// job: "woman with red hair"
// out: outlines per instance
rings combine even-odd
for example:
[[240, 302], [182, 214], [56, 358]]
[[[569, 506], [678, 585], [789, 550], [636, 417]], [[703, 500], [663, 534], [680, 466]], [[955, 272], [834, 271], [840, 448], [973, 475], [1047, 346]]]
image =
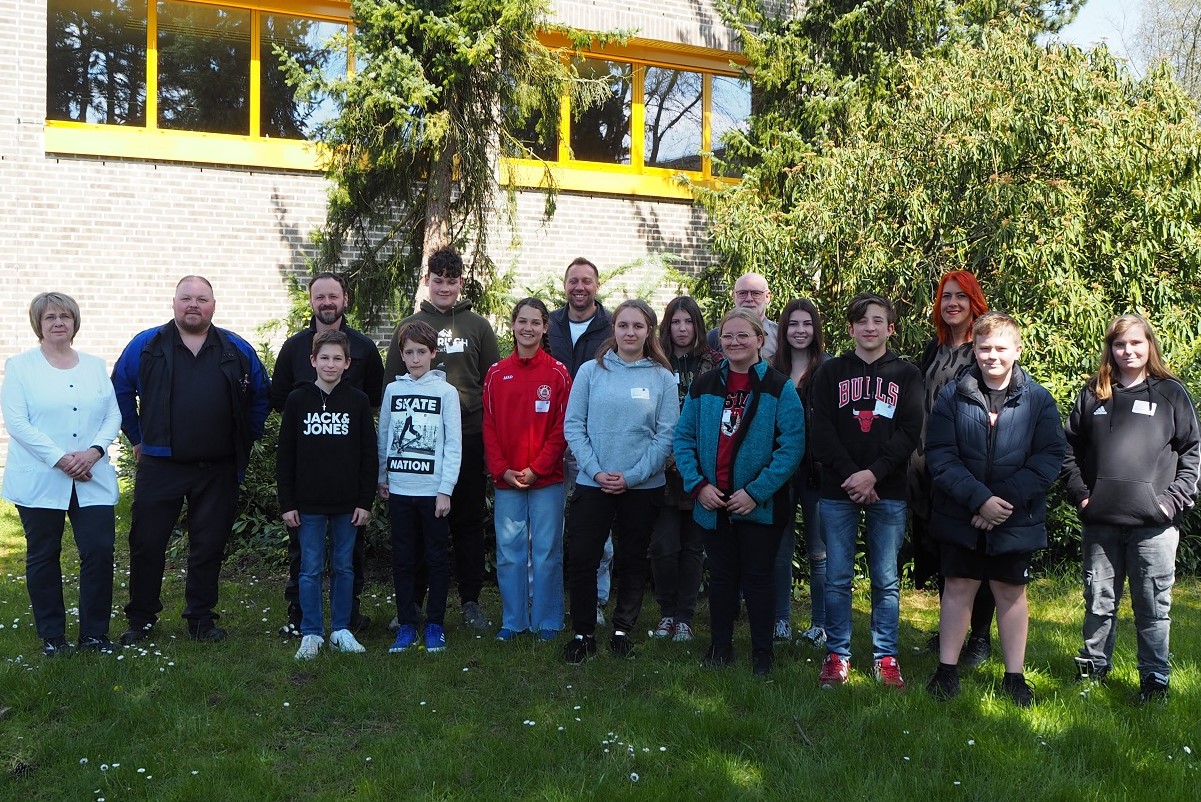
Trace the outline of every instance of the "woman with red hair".
[[[952, 270], [942, 276], [935, 295], [931, 319], [936, 332], [925, 348], [918, 363], [925, 382], [925, 412], [928, 417], [941, 389], [974, 363], [971, 330], [977, 318], [990, 310], [975, 275], [966, 270]], [[930, 506], [933, 487], [925, 462], [926, 429], [923, 424], [922, 438], [911, 462], [911, 481], [910, 506], [912, 511], [913, 579], [915, 587], [923, 587], [931, 580], [936, 581], [941, 597], [943, 582], [939, 562], [939, 547], [929, 533]], [[991, 655], [990, 628], [996, 604], [987, 583], [982, 583], [974, 604], [968, 641], [961, 654], [961, 665], [968, 668], [977, 666]], [[928, 648], [938, 653], [938, 633], [931, 638]]]

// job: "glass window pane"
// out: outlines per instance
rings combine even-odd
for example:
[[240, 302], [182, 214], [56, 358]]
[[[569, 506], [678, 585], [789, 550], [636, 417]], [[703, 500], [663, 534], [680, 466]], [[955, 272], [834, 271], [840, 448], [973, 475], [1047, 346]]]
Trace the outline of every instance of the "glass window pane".
[[147, 14], [146, 0], [49, 0], [47, 11], [47, 119], [103, 124], [145, 126]]
[[249, 10], [220, 8], [214, 6], [158, 0], [158, 124], [160, 128], [249, 135], [251, 14]]
[[577, 65], [581, 78], [605, 81], [610, 89], [609, 97], [599, 104], [583, 109], [573, 109], [570, 139], [570, 144], [575, 159], [620, 164], [630, 164], [632, 89], [632, 68], [630, 64], [596, 59], [582, 59]]
[[727, 132], [736, 130], [745, 133], [747, 129], [747, 122], [751, 112], [751, 82], [743, 78], [724, 76], [714, 76], [712, 80], [712, 101], [711, 124], [712, 147], [715, 158], [712, 171], [714, 175], [730, 177], [740, 177], [743, 173], [741, 167], [734, 163], [720, 164], [716, 161], [724, 158], [727, 150], [722, 137]]
[[699, 172], [702, 168], [700, 153], [702, 132], [702, 74], [655, 67], [648, 67], [645, 72], [644, 165]]
[[559, 111], [556, 109], [551, 125], [553, 130], [544, 136], [538, 129], [542, 126], [543, 116], [540, 112], [534, 112], [521, 128], [513, 132], [516, 138], [532, 151], [535, 156], [546, 161], [553, 161], [558, 159], [558, 133], [557, 124]]
[[333, 35], [346, 32], [346, 25], [286, 15], [263, 13], [260, 18], [261, 34], [260, 51], [261, 67], [260, 136], [305, 139], [311, 136], [315, 126], [336, 116], [338, 109], [331, 98], [325, 97], [310, 103], [297, 100], [294, 89], [287, 84], [275, 47], [279, 46], [308, 71], [318, 71], [330, 77], [345, 76], [347, 69], [347, 53], [345, 49], [334, 50], [327, 45]]

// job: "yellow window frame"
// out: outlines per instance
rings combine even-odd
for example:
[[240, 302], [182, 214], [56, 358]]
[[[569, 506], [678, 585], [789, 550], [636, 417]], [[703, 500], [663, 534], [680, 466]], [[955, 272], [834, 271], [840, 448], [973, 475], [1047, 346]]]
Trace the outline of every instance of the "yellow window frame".
[[259, 136], [261, 116], [261, 14], [274, 13], [351, 25], [349, 0], [301, 0], [297, 2], [282, 0], [174, 0], [181, 2], [251, 11], [249, 131], [246, 135], [212, 133], [158, 128], [157, 0], [147, 0], [146, 125], [130, 126], [45, 120], [44, 147], [47, 153], [190, 162], [311, 171], [321, 171], [319, 146], [311, 141], [271, 138]]
[[[504, 159], [500, 166], [503, 180], [519, 187], [546, 189], [551, 182], [560, 190], [665, 198], [691, 199], [691, 192], [676, 179], [682, 174], [695, 182], [711, 186], [738, 180], [712, 175], [712, 157], [704, 154], [700, 172], [648, 166], [644, 165], [645, 135], [645, 69], [651, 67], [697, 72], [702, 75], [702, 112], [701, 152], [708, 155], [712, 149], [712, 80], [714, 76], [740, 77], [747, 61], [737, 53], [693, 46], [633, 39], [623, 46], [600, 46], [583, 51], [580, 56], [631, 64], [630, 165], [576, 160], [570, 152], [571, 112], [566, 91], [560, 99], [557, 159], [544, 161], [537, 159]], [[539, 38], [549, 47], [562, 49], [565, 54], [571, 52], [570, 42], [562, 34], [548, 33]]]

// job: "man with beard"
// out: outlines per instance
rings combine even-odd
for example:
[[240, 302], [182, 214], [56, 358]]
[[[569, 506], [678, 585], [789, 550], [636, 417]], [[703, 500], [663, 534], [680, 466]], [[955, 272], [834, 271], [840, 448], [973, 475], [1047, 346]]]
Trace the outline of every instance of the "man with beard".
[[269, 385], [266, 373], [252, 346], [235, 333], [211, 325], [216, 303], [211, 282], [194, 274], [179, 280], [173, 300], [174, 320], [140, 333], [127, 345], [114, 367], [112, 379], [122, 416], [122, 430], [130, 440], [137, 465], [130, 533], [130, 600], [124, 611], [129, 625], [120, 638], [121, 645], [132, 645], [149, 637], [162, 609], [161, 592], [167, 546], [185, 499], [188, 503], [187, 524], [189, 542], [184, 613], [191, 639], [212, 643], [225, 639], [226, 631], [216, 626], [219, 571], [235, 517], [239, 479], [248, 463], [251, 445], [261, 435], [268, 410]]
[[[338, 330], [346, 334], [350, 342], [350, 362], [341, 380], [366, 394], [373, 409], [378, 412], [385, 382], [383, 364], [378, 347], [370, 338], [347, 325], [344, 315], [348, 299], [348, 289], [345, 281], [340, 275], [330, 272], [322, 272], [311, 278], [308, 289], [313, 315], [307, 328], [291, 336], [282, 346], [275, 364], [271, 385], [271, 407], [281, 413], [291, 392], [298, 384], [315, 382], [316, 372], [310, 361], [313, 339], [319, 331]], [[289, 577], [284, 592], [288, 605], [288, 621], [278, 630], [284, 637], [300, 637], [301, 610], [299, 596], [300, 547], [296, 529], [289, 527]], [[364, 582], [364, 541], [360, 530], [353, 552], [354, 577], [350, 625], [351, 632], [358, 634], [370, 624], [370, 618], [360, 613], [360, 598]]]
[[[765, 331], [764, 345], [760, 350], [760, 356], [770, 363], [776, 351], [778, 340], [777, 323], [767, 318], [766, 314], [772, 298], [766, 278], [757, 273], [749, 272], [736, 279], [732, 294], [735, 307], [747, 308], [760, 319]], [[717, 327], [708, 332], [707, 343], [712, 349], [720, 352], [719, 331]]]

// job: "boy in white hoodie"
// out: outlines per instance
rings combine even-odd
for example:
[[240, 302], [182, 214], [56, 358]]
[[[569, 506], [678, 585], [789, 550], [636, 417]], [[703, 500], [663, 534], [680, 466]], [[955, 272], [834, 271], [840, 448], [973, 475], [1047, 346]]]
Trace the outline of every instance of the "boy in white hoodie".
[[394, 584], [399, 628], [390, 652], [402, 652], [417, 643], [415, 612], [413, 602], [418, 549], [424, 554], [429, 584], [423, 640], [427, 653], [445, 649], [444, 618], [449, 580], [448, 553], [450, 500], [459, 475], [462, 441], [458, 391], [446, 381], [444, 372], [429, 368], [437, 351], [437, 333], [426, 323], [418, 321], [404, 325], [397, 336], [408, 373], [386, 386], [378, 427], [379, 465], [379, 495], [389, 503]]

